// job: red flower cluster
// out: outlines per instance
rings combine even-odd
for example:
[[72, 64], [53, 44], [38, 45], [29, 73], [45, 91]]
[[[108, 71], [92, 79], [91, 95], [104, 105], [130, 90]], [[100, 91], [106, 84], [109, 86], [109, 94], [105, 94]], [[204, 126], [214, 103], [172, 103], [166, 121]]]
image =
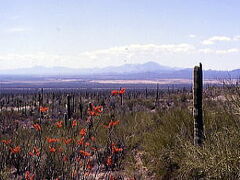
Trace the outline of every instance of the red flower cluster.
[[72, 127], [78, 126], [77, 125], [77, 120], [74, 120], [72, 123]]
[[41, 131], [41, 126], [38, 124], [33, 124], [33, 126], [37, 131]]
[[88, 131], [84, 128], [82, 128], [79, 133], [81, 136], [85, 136], [87, 132]]
[[11, 143], [11, 139], [7, 140], [1, 140], [1, 142], [7, 145]]
[[39, 156], [40, 154], [40, 150], [36, 147], [34, 147], [32, 152], [29, 152], [29, 155], [32, 156]]
[[125, 93], [126, 92], [126, 88], [122, 88], [119, 90], [114, 90], [110, 93], [114, 96], [117, 95], [121, 95]]
[[55, 124], [57, 128], [61, 128], [63, 125], [63, 121], [58, 121], [60, 122], [56, 122]]
[[113, 154], [114, 153], [123, 151], [123, 148], [117, 148], [115, 144], [110, 145], [113, 147], [111, 147], [112, 149]]
[[52, 143], [59, 142], [59, 139], [55, 138], [48, 138], [47, 136], [47, 141], [48, 143]]
[[109, 124], [108, 125], [104, 125], [105, 128], [110, 128], [119, 124], [120, 122], [118, 119], [117, 121], [113, 121], [109, 122]]
[[20, 146], [15, 146], [17, 147], [13, 148], [10, 149], [13, 154], [16, 154], [20, 152], [21, 150]]
[[84, 156], [91, 156], [91, 153], [81, 150], [79, 152]]
[[71, 139], [65, 139], [63, 140], [65, 144], [69, 144], [73, 142], [73, 139], [69, 138]]
[[49, 146], [49, 152], [56, 152], [56, 148], [52, 147]]
[[93, 106], [93, 104], [91, 108], [88, 108], [88, 114], [91, 116], [99, 116], [102, 111], [103, 111], [103, 107], [101, 106]]
[[28, 171], [26, 171], [25, 174], [25, 179], [28, 180], [34, 180], [35, 176], [36, 175], [32, 174]]
[[40, 106], [40, 112], [46, 112], [50, 109], [48, 107], [44, 107]]

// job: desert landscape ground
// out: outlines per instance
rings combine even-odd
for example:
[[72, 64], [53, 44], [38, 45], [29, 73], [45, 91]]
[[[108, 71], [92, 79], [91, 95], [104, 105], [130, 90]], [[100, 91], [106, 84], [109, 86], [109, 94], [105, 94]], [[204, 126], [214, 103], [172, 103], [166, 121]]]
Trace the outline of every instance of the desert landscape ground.
[[[193, 144], [194, 137], [193, 100], [192, 90], [190, 86], [170, 86], [167, 80], [168, 88], [162, 88], [160, 83], [156, 87], [156, 81], [152, 81], [154, 88], [148, 87], [143, 80], [144, 88], [121, 88], [113, 89], [111, 86], [107, 88], [22, 88], [2, 88], [0, 96], [0, 125], [1, 129], [0, 158], [1, 162], [0, 175], [1, 179], [52, 179], [176, 179], [196, 179], [207, 178], [222, 179], [237, 178], [239, 169], [238, 162], [239, 153], [238, 148], [238, 142], [239, 132], [238, 128], [239, 120], [239, 87], [236, 82], [226, 81], [220, 85], [209, 85], [203, 89], [203, 109], [206, 139], [202, 148]], [[126, 81], [119, 81], [123, 86]], [[105, 81], [110, 84], [116, 81]], [[138, 84], [143, 81], [136, 81]], [[134, 85], [132, 79], [130, 83]]]

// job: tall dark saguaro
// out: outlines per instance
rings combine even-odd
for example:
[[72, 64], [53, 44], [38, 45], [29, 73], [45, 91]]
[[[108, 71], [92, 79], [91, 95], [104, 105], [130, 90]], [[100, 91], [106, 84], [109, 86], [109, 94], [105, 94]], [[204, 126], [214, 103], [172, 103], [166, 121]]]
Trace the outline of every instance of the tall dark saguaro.
[[195, 66], [194, 68], [193, 77], [193, 108], [194, 126], [194, 145], [202, 146], [203, 143], [205, 138], [204, 131], [203, 111], [202, 108], [202, 101], [203, 83], [203, 76], [202, 69], [202, 65], [200, 62], [199, 66]]

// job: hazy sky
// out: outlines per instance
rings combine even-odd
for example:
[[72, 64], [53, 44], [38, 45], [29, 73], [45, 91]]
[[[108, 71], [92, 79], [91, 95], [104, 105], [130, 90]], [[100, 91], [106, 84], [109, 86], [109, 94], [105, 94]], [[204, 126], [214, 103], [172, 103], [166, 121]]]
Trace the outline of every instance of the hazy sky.
[[231, 69], [240, 68], [240, 0], [0, 0], [0, 60], [1, 64], [0, 69], [4, 69], [37, 66], [64, 66], [80, 68], [83, 67], [102, 67], [112, 65], [120, 65], [126, 63], [143, 63], [149, 61], [155, 61], [161, 64], [176, 67], [191, 67], [201, 61], [205, 69]]

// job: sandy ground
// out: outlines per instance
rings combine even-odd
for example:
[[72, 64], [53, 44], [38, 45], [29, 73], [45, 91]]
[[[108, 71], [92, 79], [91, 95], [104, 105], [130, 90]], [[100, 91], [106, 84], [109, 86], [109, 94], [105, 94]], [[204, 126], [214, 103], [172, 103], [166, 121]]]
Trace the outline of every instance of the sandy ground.
[[[190, 79], [160, 79], [156, 80], [95, 80], [89, 81], [93, 83], [112, 84], [191, 84], [192, 82], [192, 80]], [[204, 80], [204, 83], [211, 84], [217, 84], [221, 83], [220, 81], [216, 80]]]

